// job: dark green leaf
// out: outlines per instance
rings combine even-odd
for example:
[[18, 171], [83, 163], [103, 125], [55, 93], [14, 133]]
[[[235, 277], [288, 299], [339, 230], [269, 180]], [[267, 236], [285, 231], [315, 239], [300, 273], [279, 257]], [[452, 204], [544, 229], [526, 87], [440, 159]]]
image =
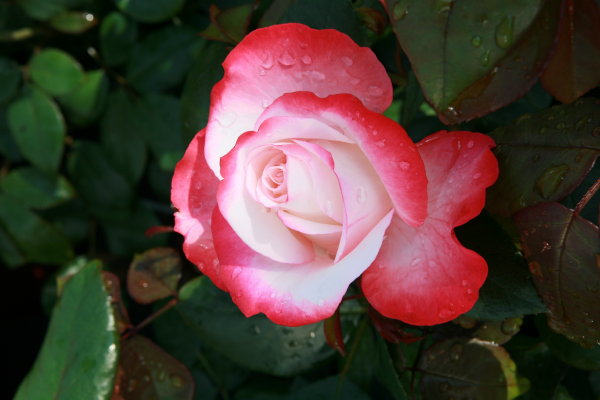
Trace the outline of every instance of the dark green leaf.
[[148, 250], [140, 255], [135, 256], [129, 268], [127, 278], [127, 283], [128, 291], [132, 298], [139, 303], [146, 304], [177, 294], [177, 286], [181, 277], [181, 260], [177, 251], [171, 248], [159, 247]]
[[219, 290], [204, 276], [188, 282], [180, 291], [180, 302], [176, 309], [192, 328], [200, 340], [239, 364], [251, 370], [282, 376], [289, 376], [306, 370], [331, 355], [331, 350], [327, 348], [321, 323], [292, 328], [274, 324], [262, 315], [246, 318], [231, 301], [228, 295]]
[[0, 188], [8, 195], [17, 201], [22, 205], [33, 208], [49, 208], [71, 199], [74, 195], [74, 190], [67, 180], [63, 177], [59, 175], [45, 173], [33, 167], [24, 167], [12, 170], [4, 177], [0, 181]]
[[92, 262], [68, 282], [54, 309], [49, 327], [41, 350], [31, 371], [22, 383], [16, 396], [15, 400], [47, 399], [51, 398], [64, 400], [99, 399], [108, 400], [111, 396], [118, 358], [118, 337], [108, 295], [104, 286], [99, 262]]
[[518, 333], [522, 324], [522, 318], [509, 318], [499, 321], [487, 321], [478, 326], [476, 331], [471, 335], [474, 337], [483, 341], [490, 342], [496, 344], [503, 344], [509, 341], [512, 337]]
[[102, 110], [106, 102], [109, 88], [109, 82], [103, 70], [90, 71], [86, 73], [83, 79], [75, 89], [66, 94], [59, 97], [58, 100], [65, 110], [69, 118], [74, 124], [81, 125], [86, 125], [94, 121], [98, 116]]
[[451, 399], [459, 396], [477, 400], [503, 400], [516, 397], [520, 392], [516, 381], [516, 368], [508, 353], [502, 347], [479, 341], [474, 340], [458, 339], [447, 339], [428, 348], [420, 359], [419, 368], [424, 374], [422, 381], [423, 396], [427, 399]]
[[194, 391], [194, 382], [192, 376], [185, 366], [148, 339], [140, 335], [136, 335], [125, 340], [121, 344], [120, 367], [123, 371], [118, 380], [119, 394], [129, 400], [163, 399], [176, 400], [192, 399]]
[[150, 2], [143, 0], [115, 0], [116, 3], [120, 10], [128, 14], [138, 21], [146, 23], [154, 23], [166, 20], [172, 17], [178, 13], [186, 0], [154, 0]]
[[21, 251], [13, 240], [4, 229], [0, 226], [0, 259], [10, 268], [17, 267], [26, 263], [24, 256]]
[[520, 2], [466, 0], [457, 2], [432, 0], [387, 0], [387, 7], [398, 39], [409, 59], [426, 97], [438, 112], [439, 117], [444, 123], [451, 124], [479, 117], [510, 103], [522, 95], [533, 85], [545, 62], [552, 45], [559, 15], [560, 0]]
[[7, 114], [8, 108], [6, 105], [0, 105], [0, 153], [10, 161], [20, 161], [22, 158], [17, 144], [16, 143], [14, 138], [11, 133], [7, 119], [8, 118]]
[[520, 232], [523, 249], [538, 291], [549, 309], [549, 325], [555, 331], [584, 346], [595, 347], [600, 340], [600, 308], [598, 304], [598, 295], [600, 288], [600, 234], [598, 226], [578, 216], [571, 210], [557, 203], [542, 203], [523, 210], [516, 214], [515, 221]]
[[5, 102], [15, 95], [19, 86], [21, 79], [21, 72], [18, 64], [12, 60], [1, 57], [0, 60], [0, 103]]
[[210, 103], [210, 93], [213, 86], [220, 80], [223, 75], [223, 71], [220, 66], [228, 53], [224, 44], [214, 42], [204, 46], [197, 59], [191, 68], [188, 74], [182, 91], [181, 100], [181, 105], [182, 123], [185, 141], [188, 143], [196, 133], [205, 127], [207, 123]]
[[64, 145], [65, 127], [64, 120], [59, 108], [49, 97], [40, 90], [32, 86], [25, 88], [19, 96], [9, 106], [7, 113], [8, 124], [13, 137], [24, 157], [36, 166], [45, 171], [56, 171], [60, 162]]
[[285, 398], [287, 400], [303, 400], [307, 399], [316, 400], [328, 400], [332, 399], [355, 400], [369, 400], [369, 397], [359, 388], [347, 380], [343, 380], [338, 377], [335, 376], [326, 378], [310, 384], [297, 390], [294, 390], [290, 395]]
[[142, 42], [135, 44], [127, 65], [126, 79], [131, 85], [141, 92], [160, 91], [171, 88], [182, 81], [192, 62], [202, 40], [192, 29], [185, 27], [168, 27], [151, 32]]
[[112, 66], [120, 64], [126, 61], [129, 57], [137, 39], [137, 24], [124, 15], [115, 10], [104, 18], [100, 27], [99, 42], [100, 40], [100, 49], [104, 62], [108, 65]]
[[226, 9], [221, 11], [214, 4], [209, 7], [210, 16], [212, 23], [207, 29], [202, 32], [203, 36], [208, 39], [224, 41], [236, 44], [242, 40], [248, 31], [248, 27], [255, 5], [253, 4], [244, 4], [239, 6]]
[[61, 232], [52, 225], [24, 207], [19, 203], [5, 195], [0, 194], [0, 226], [7, 232], [21, 252], [26, 260], [34, 262], [53, 264], [61, 264], [69, 260], [73, 255], [73, 251], [69, 242], [62, 232]]
[[498, 145], [495, 151], [500, 167], [500, 175], [496, 184], [489, 189], [486, 207], [490, 211], [503, 216], [509, 216], [523, 207], [545, 201], [554, 201], [564, 198], [578, 185], [600, 154], [600, 101], [586, 98], [569, 105], [558, 106], [536, 113], [522, 116], [511, 124], [490, 133]]
[[69, 34], [80, 34], [90, 29], [96, 25], [97, 21], [93, 14], [77, 11], [69, 11], [58, 14], [49, 21], [51, 26], [58, 31]]
[[456, 229], [456, 233], [461, 243], [483, 256], [488, 263], [488, 276], [480, 292], [478, 301], [466, 315], [474, 318], [487, 321], [493, 321], [530, 314], [546, 312], [546, 308], [535, 291], [525, 260], [517, 251], [510, 237], [488, 216], [484, 214], [467, 224]]
[[56, 96], [65, 94], [76, 88], [82, 81], [84, 77], [84, 72], [79, 62], [70, 55], [62, 50], [49, 48], [41, 51], [33, 56], [29, 65], [29, 72], [34, 83], [51, 95]]
[[65, 10], [66, 6], [66, 0], [16, 0], [17, 4], [22, 7], [29, 16], [35, 19], [43, 20], [47, 20]]
[[68, 169], [72, 182], [92, 213], [97, 216], [116, 219], [128, 215], [133, 196], [133, 189], [130, 183], [110, 165], [101, 147], [92, 141], [78, 141], [75, 145], [68, 160]]

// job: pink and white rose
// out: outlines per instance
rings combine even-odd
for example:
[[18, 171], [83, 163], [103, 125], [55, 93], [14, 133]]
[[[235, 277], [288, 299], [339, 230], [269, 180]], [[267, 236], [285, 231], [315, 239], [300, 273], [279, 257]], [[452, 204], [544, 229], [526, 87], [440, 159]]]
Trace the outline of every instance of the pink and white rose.
[[484, 258], [460, 245], [452, 229], [476, 216], [484, 205], [485, 189], [497, 179], [497, 163], [490, 150], [495, 143], [485, 135], [468, 132], [439, 132], [414, 145], [402, 127], [381, 114], [392, 102], [392, 85], [384, 68], [369, 48], [360, 48], [347, 36], [335, 30], [315, 30], [300, 24], [286, 24], [255, 30], [233, 49], [224, 62], [225, 77], [213, 88], [208, 126], [196, 135], [176, 168], [172, 184], [172, 202], [177, 209], [174, 229], [185, 237], [184, 252], [219, 288], [228, 291], [245, 316], [263, 313], [276, 323], [293, 326], [315, 322], [333, 315], [350, 283], [362, 275], [361, 286], [367, 301], [383, 315], [417, 325], [430, 325], [449, 321], [472, 307], [488, 272]]

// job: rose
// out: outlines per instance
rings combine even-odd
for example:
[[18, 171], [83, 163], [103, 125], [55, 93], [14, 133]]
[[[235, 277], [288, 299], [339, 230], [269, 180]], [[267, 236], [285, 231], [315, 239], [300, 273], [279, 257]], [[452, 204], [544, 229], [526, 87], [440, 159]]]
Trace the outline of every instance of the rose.
[[262, 312], [276, 323], [293, 326], [325, 319], [335, 311], [350, 283], [360, 276], [363, 293], [372, 306], [385, 316], [423, 325], [445, 322], [472, 308], [488, 270], [483, 258], [459, 244], [452, 229], [479, 214], [484, 204], [485, 189], [497, 178], [497, 163], [490, 150], [494, 142], [485, 135], [467, 132], [438, 132], [415, 145], [397, 123], [381, 115], [391, 102], [393, 88], [383, 67], [369, 49], [358, 47], [350, 38], [334, 30], [315, 30], [299, 24], [286, 24], [255, 30], [233, 49], [224, 62], [225, 77], [213, 88], [208, 126], [195, 137], [176, 168], [172, 185], [172, 202], [177, 209], [175, 230], [184, 236], [184, 253], [219, 287], [227, 292], [247, 317]]

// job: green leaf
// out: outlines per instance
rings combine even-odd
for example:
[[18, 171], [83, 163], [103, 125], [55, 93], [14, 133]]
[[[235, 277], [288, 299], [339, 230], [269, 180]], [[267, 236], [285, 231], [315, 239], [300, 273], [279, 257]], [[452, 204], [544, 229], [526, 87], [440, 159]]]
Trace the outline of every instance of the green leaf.
[[127, 278], [127, 285], [128, 291], [132, 298], [139, 303], [146, 304], [177, 294], [177, 286], [181, 277], [181, 259], [177, 251], [171, 248], [161, 247], [148, 250], [140, 255], [135, 256], [129, 268]]
[[126, 70], [126, 79], [133, 87], [142, 92], [161, 91], [171, 88], [182, 81], [190, 66], [202, 40], [191, 28], [170, 26], [151, 33], [142, 41], [134, 46]]
[[489, 189], [486, 207], [489, 211], [504, 216], [510, 216], [521, 208], [541, 202], [562, 199], [577, 187], [600, 153], [600, 100], [586, 98], [569, 105], [556, 106], [533, 114], [524, 115], [506, 127], [498, 129], [490, 133], [497, 145], [495, 152], [499, 162], [500, 174], [497, 183]]
[[92, 399], [110, 399], [117, 365], [118, 353], [118, 337], [108, 295], [104, 286], [99, 262], [92, 262], [68, 281], [62, 295], [55, 306], [45, 339], [37, 359], [32, 369], [20, 386], [15, 400], [45, 399], [49, 398], [69, 400]]
[[66, 0], [16, 0], [16, 3], [32, 18], [42, 20], [47, 20], [65, 10], [66, 6]]
[[207, 123], [210, 106], [210, 93], [213, 86], [223, 77], [223, 71], [220, 66], [227, 55], [228, 51], [225, 45], [220, 43], [209, 43], [203, 47], [198, 57], [192, 66], [188, 74], [184, 84], [181, 96], [181, 110], [184, 138], [187, 144], [193, 138], [195, 134], [205, 127]]
[[411, 64], [426, 97], [436, 110], [440, 119], [448, 125], [479, 117], [510, 103], [525, 93], [535, 82], [545, 63], [548, 53], [554, 42], [554, 33], [558, 24], [560, 0], [519, 2], [509, 2], [498, 0], [483, 2], [476, 0], [454, 1], [422, 0], [387, 0], [387, 7], [397, 37]]
[[57, 229], [52, 225], [24, 207], [24, 206], [4, 194], [0, 194], [0, 224], [14, 241], [17, 246], [27, 261], [51, 264], [61, 264], [73, 257], [73, 251], [69, 242], [62, 232]]
[[175, 309], [187, 323], [200, 340], [247, 369], [279, 376], [290, 376], [307, 370], [330, 355], [332, 351], [326, 347], [322, 323], [318, 323], [294, 328], [286, 327], [274, 324], [262, 315], [255, 316], [248, 318], [243, 316], [239, 310], [231, 301], [228, 295], [219, 290], [205, 277], [199, 277], [187, 283], [180, 290], [180, 302]]
[[101, 24], [99, 37], [100, 49], [104, 61], [107, 65], [112, 66], [118, 65], [126, 61], [129, 57], [137, 39], [137, 24], [124, 15], [116, 11], [113, 11], [105, 17]]
[[600, 6], [593, 0], [566, 0], [563, 6], [568, 9], [561, 21], [557, 35], [557, 43], [553, 54], [542, 76], [542, 82], [545, 88], [563, 103], [570, 103], [589, 90], [600, 84]]
[[64, 119], [57, 105], [45, 94], [40, 90], [32, 86], [27, 86], [18, 97], [10, 103], [7, 113], [8, 124], [11, 132], [23, 156], [36, 166], [45, 171], [56, 171], [60, 162], [64, 146], [65, 128]]
[[74, 194], [74, 189], [66, 179], [59, 175], [45, 173], [33, 167], [24, 167], [11, 170], [7, 175], [0, 180], [0, 188], [8, 195], [26, 207], [37, 208], [42, 209], [52, 207], [69, 200], [73, 198]]
[[101, 147], [92, 141], [77, 141], [74, 146], [68, 160], [68, 170], [72, 182], [87, 205], [89, 210], [96, 216], [117, 219], [128, 215], [133, 197], [133, 189], [130, 183], [110, 165]]
[[542, 203], [523, 210], [516, 214], [515, 221], [520, 233], [524, 252], [537, 289], [549, 310], [549, 325], [555, 331], [584, 346], [593, 347], [600, 341], [600, 309], [598, 305], [598, 296], [600, 288], [600, 228], [577, 215], [571, 210], [557, 203]]
[[425, 374], [421, 382], [423, 397], [427, 399], [438, 399], [442, 400], [455, 398], [459, 396], [477, 400], [503, 400], [516, 397], [520, 391], [517, 385], [516, 376], [516, 367], [509, 355], [502, 347], [474, 339], [470, 340], [459, 338], [447, 339], [428, 348], [420, 359], [418, 368]]
[[53, 28], [63, 33], [72, 34], [80, 34], [92, 28], [97, 24], [97, 20], [94, 15], [86, 12], [76, 11], [67, 11], [54, 16], [49, 22]]
[[537, 294], [530, 276], [525, 260], [517, 251], [511, 239], [498, 225], [494, 220], [485, 214], [482, 215], [470, 222], [456, 229], [456, 234], [462, 244], [466, 247], [473, 250], [484, 257], [488, 264], [488, 276], [483, 286], [480, 290], [479, 298], [474, 306], [466, 315], [480, 320], [491, 321], [497, 321], [529, 314], [546, 312], [546, 307]]
[[76, 88], [80, 84], [84, 77], [83, 69], [77, 60], [67, 53], [58, 49], [47, 48], [34, 55], [29, 64], [29, 71], [32, 81], [51, 95], [56, 96], [65, 94]]
[[130, 400], [159, 399], [182, 400], [192, 399], [194, 391], [194, 379], [186, 367], [148, 339], [140, 335], [136, 335], [123, 341], [121, 345], [120, 366], [123, 372], [118, 379], [119, 394]]
[[146, 23], [157, 23], [171, 18], [179, 12], [186, 0], [154, 0], [150, 2], [143, 0], [114, 0], [120, 10], [128, 14], [138, 21]]
[[90, 71], [86, 73], [81, 83], [75, 89], [64, 95], [58, 97], [58, 101], [65, 110], [70, 120], [77, 125], [87, 125], [94, 121], [100, 114], [107, 100], [109, 87], [109, 82], [103, 70]]
[[14, 162], [22, 160], [21, 154], [13, 136], [12, 136], [7, 119], [8, 117], [7, 113], [8, 109], [8, 105], [0, 105], [0, 153], [4, 156], [9, 160]]
[[19, 65], [11, 59], [0, 57], [0, 103], [6, 102], [15, 95], [21, 81], [21, 73]]
[[298, 400], [311, 399], [318, 400], [333, 399], [356, 400], [368, 400], [371, 398], [359, 388], [350, 382], [335, 376], [333, 376], [312, 383], [299, 389], [293, 391], [284, 399], [289, 400]]
[[24, 256], [21, 251], [14, 242], [13, 240], [4, 229], [0, 226], [0, 259], [10, 268], [14, 268], [24, 264], [28, 261], [24, 258]]

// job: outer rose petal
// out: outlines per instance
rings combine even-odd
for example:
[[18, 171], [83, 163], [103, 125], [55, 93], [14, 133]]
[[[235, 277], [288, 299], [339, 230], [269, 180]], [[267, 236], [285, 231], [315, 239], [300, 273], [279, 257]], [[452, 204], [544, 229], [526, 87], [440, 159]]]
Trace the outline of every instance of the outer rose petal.
[[307, 92], [297, 92], [284, 95], [275, 101], [260, 117], [258, 124], [269, 123], [278, 118], [289, 117], [316, 119], [342, 132], [359, 147], [374, 168], [386, 189], [399, 216], [408, 224], [418, 225], [423, 222], [427, 214], [427, 179], [423, 162], [414, 144], [400, 125], [384, 116], [366, 109], [355, 97], [345, 94], [333, 95], [323, 99]]
[[222, 216], [216, 207], [212, 222], [216, 250], [221, 264], [221, 278], [231, 295], [233, 300], [247, 317], [261, 312], [274, 322], [281, 325], [298, 326], [316, 322], [331, 316], [335, 311], [347, 289], [348, 285], [361, 274], [377, 255], [386, 229], [391, 221], [393, 211], [391, 211], [368, 233], [363, 241], [352, 252], [339, 262], [334, 264], [328, 256], [318, 255], [315, 260], [309, 263], [298, 265], [278, 263], [253, 251], [241, 241]]
[[210, 276], [214, 283], [220, 288], [225, 289], [219, 275], [219, 268], [217, 256], [214, 249], [210, 224], [212, 213], [216, 205], [216, 192], [219, 181], [208, 167], [203, 154], [204, 142], [204, 129], [194, 137], [183, 157], [178, 163], [175, 169], [171, 189], [171, 201], [176, 208], [174, 230], [184, 236], [183, 250], [187, 258], [199, 267], [202, 272]]
[[474, 252], [463, 247], [454, 236], [453, 228], [475, 217], [483, 207], [485, 199], [485, 190], [496, 180], [498, 173], [497, 161], [489, 149], [494, 146], [493, 140], [484, 135], [467, 132], [440, 132], [428, 137], [417, 145], [424, 161], [429, 181], [429, 216], [421, 227], [410, 227], [395, 217], [386, 233], [387, 237], [377, 258], [371, 267], [363, 274], [361, 284], [365, 295], [370, 304], [383, 315], [416, 325], [433, 325], [448, 321], [469, 310], [477, 299], [479, 290], [487, 275], [487, 265], [484, 259]]
[[254, 131], [257, 127], [255, 123], [265, 107], [285, 93], [300, 91], [309, 91], [321, 97], [339, 93], [349, 93], [361, 100], [367, 108], [382, 113], [392, 101], [392, 87], [391, 82], [383, 66], [369, 48], [360, 47], [347, 36], [336, 30], [316, 30], [300, 24], [290, 23], [255, 30], [246, 36], [231, 52], [223, 63], [225, 73], [223, 79], [213, 87], [205, 153], [210, 167], [219, 177], [219, 159], [233, 148], [238, 136], [247, 131]]

